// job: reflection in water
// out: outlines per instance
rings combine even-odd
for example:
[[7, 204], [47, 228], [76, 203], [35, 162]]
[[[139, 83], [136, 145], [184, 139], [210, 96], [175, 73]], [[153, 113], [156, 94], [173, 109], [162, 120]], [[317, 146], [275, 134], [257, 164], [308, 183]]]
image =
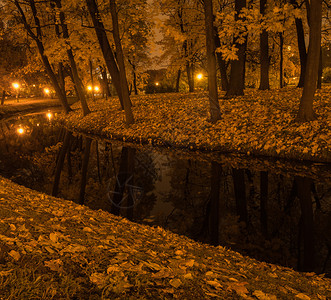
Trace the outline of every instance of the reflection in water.
[[[1, 174], [29, 187], [81, 203], [95, 209], [101, 209], [124, 216], [135, 221], [164, 227], [178, 233], [187, 235], [197, 240], [215, 245], [223, 245], [259, 259], [289, 266], [305, 271], [327, 272], [330, 277], [331, 263], [331, 181], [314, 181], [309, 177], [290, 176], [286, 174], [275, 174], [270, 171], [235, 167], [230, 164], [221, 164], [215, 161], [207, 162], [189, 159], [179, 159], [148, 150], [123, 147], [119, 144], [93, 140], [53, 126], [49, 121], [47, 115], [42, 116], [10, 121], [1, 124], [0, 156], [1, 160], [0, 167]], [[29, 134], [18, 135], [16, 131], [18, 124], [29, 128]]]

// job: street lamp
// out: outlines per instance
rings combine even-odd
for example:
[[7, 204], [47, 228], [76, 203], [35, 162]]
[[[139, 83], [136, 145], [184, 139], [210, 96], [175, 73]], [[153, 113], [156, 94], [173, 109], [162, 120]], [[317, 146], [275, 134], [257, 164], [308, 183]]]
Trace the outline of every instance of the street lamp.
[[53, 115], [49, 110], [48, 113], [46, 115], [49, 120], [50, 122], [51, 120], [53, 116]]
[[21, 124], [17, 130], [17, 132], [19, 135], [23, 135], [25, 131], [24, 128], [21, 127]]
[[16, 98], [17, 102], [19, 102], [18, 98], [18, 94], [20, 86], [19, 83], [15, 82], [12, 84], [13, 87], [16, 91]]
[[97, 92], [101, 89], [97, 86], [95, 86], [94, 89], [95, 92]]
[[200, 74], [196, 74], [198, 75], [196, 76], [198, 80], [201, 80], [203, 78], [203, 74], [202, 73], [198, 73]]
[[46, 95], [47, 97], [50, 93], [50, 90], [48, 88], [44, 88], [44, 92]]

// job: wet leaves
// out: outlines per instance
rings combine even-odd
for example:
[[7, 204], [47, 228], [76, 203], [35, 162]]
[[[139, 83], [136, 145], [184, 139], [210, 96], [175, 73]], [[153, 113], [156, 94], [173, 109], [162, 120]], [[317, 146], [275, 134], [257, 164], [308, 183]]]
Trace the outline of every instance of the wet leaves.
[[326, 87], [316, 96], [315, 109], [318, 115], [318, 119], [308, 123], [295, 123], [294, 121], [299, 104], [301, 89], [288, 89], [264, 91], [246, 90], [244, 96], [231, 99], [219, 99], [223, 118], [215, 124], [211, 124], [208, 120], [208, 101], [206, 93], [144, 95], [132, 97], [134, 104], [133, 111], [137, 122], [129, 127], [123, 124], [124, 113], [119, 110], [118, 99], [113, 99], [109, 102], [101, 100], [91, 103], [92, 113], [84, 118], [79, 109], [61, 118], [61, 122], [65, 123], [67, 127], [83, 132], [95, 134], [122, 141], [144, 143], [173, 148], [184, 148], [192, 150], [219, 150], [243, 153], [301, 159], [308, 159], [318, 161], [331, 161], [331, 141], [330, 137], [331, 121], [329, 117], [330, 97], [330, 87]]

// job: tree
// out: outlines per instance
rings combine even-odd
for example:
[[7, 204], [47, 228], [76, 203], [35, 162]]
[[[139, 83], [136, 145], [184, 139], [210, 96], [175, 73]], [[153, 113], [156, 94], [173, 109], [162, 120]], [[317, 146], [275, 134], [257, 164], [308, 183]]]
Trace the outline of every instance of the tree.
[[207, 58], [208, 66], [208, 80], [209, 102], [210, 110], [211, 122], [214, 123], [221, 119], [220, 107], [219, 107], [217, 86], [216, 69], [215, 45], [214, 40], [214, 30], [213, 21], [214, 17], [213, 10], [213, 5], [212, 0], [204, 0], [205, 23], [206, 37]]
[[[297, 40], [299, 53], [300, 61], [300, 66], [301, 70], [300, 73], [300, 77], [298, 85], [298, 87], [303, 87], [304, 85], [304, 80], [305, 72], [307, 61], [307, 54], [305, 42], [305, 37], [302, 19], [297, 17], [296, 16], [295, 21], [297, 36]], [[299, 6], [296, 0], [291, 0], [291, 3], [294, 7], [299, 8]]]
[[[229, 88], [226, 94], [227, 97], [241, 95], [243, 95], [244, 91], [245, 73], [245, 62], [247, 43], [247, 38], [246, 33], [243, 31], [239, 33], [239, 36], [234, 37], [234, 44], [237, 51], [237, 59], [231, 61], [231, 67], [229, 84]], [[236, 13], [235, 18], [236, 22], [244, 20], [240, 15], [242, 9], [246, 7], [246, 0], [235, 0], [235, 9]]]
[[[67, 113], [72, 110], [68, 104], [66, 96], [59, 83], [53, 70], [45, 51], [43, 40], [42, 25], [38, 16], [38, 13], [35, 1], [31, 0], [23, 3], [27, 6], [23, 9], [20, 2], [16, 0], [13, 1], [17, 9], [19, 14], [19, 18], [29, 36], [34, 40], [36, 44], [43, 63], [46, 71], [50, 79], [58, 97], [63, 107], [65, 112]], [[26, 16], [26, 12], [30, 12], [35, 26], [32, 27]]]
[[87, 104], [83, 84], [78, 72], [78, 67], [77, 67], [72, 48], [68, 41], [69, 37], [69, 33], [68, 26], [67, 26], [64, 13], [62, 9], [62, 5], [61, 0], [54, 0], [57, 10], [57, 12], [59, 16], [59, 22], [61, 25], [63, 37], [65, 39], [65, 43], [67, 46], [67, 51], [66, 49], [68, 59], [70, 64], [73, 79], [77, 91], [78, 97], [80, 100], [83, 111], [84, 116], [91, 112]]
[[125, 67], [124, 56], [120, 36], [118, 20], [118, 14], [115, 0], [110, 0], [110, 8], [112, 19], [113, 30], [112, 31], [116, 49], [116, 56], [119, 68], [120, 85], [123, 101], [124, 110], [126, 118], [126, 124], [130, 124], [134, 123], [134, 117], [131, 108], [131, 104], [129, 94], [127, 81]]
[[[109, 42], [106, 32], [105, 27], [101, 19], [98, 7], [95, 0], [86, 0], [86, 2], [95, 30], [106, 64], [108, 70], [111, 75], [115, 87], [120, 99], [122, 107], [125, 111], [127, 125], [134, 122], [134, 120], [131, 108], [128, 87], [126, 83], [125, 72], [125, 68], [123, 68], [123, 61], [119, 62], [119, 66]], [[121, 48], [120, 41], [118, 41], [119, 37], [118, 26], [117, 18], [117, 14], [116, 10], [112, 12], [113, 26], [115, 25], [114, 31], [118, 31], [115, 34], [117, 41], [118, 47], [117, 51], [121, 51], [120, 48]], [[112, 9], [114, 9], [114, 2], [112, 5]], [[123, 69], [120, 71], [121, 67]]]
[[204, 44], [201, 33], [204, 25], [204, 17], [198, 2], [189, 0], [163, 0], [154, 2], [159, 8], [161, 14], [167, 16], [160, 26], [160, 30], [163, 34], [163, 38], [160, 42], [164, 49], [164, 52], [159, 61], [170, 60], [168, 71], [177, 75], [176, 85], [176, 90], [179, 89], [179, 84], [180, 76], [185, 73], [181, 72], [186, 69], [187, 81], [189, 92], [194, 92], [194, 71], [203, 54]]
[[318, 73], [320, 55], [321, 39], [322, 8], [322, 0], [311, 0], [310, 4], [309, 21], [310, 26], [309, 29], [309, 42], [307, 62], [305, 73], [304, 87], [296, 119], [297, 121], [301, 122], [314, 120], [317, 117], [313, 109], [313, 105], [314, 95], [316, 90]]
[[[270, 88], [269, 83], [269, 52], [268, 37], [268, 33], [267, 31], [264, 27], [261, 34], [260, 35], [260, 65], [261, 63], [260, 72], [260, 85], [259, 89], [262, 90], [266, 90]], [[260, 0], [260, 12], [262, 16], [264, 16], [267, 2], [267, 0]]]

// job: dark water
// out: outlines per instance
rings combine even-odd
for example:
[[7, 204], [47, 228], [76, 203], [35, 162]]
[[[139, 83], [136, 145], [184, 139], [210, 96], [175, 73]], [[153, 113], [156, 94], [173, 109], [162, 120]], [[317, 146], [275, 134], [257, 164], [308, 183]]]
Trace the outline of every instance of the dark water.
[[22, 185], [83, 204], [95, 209], [100, 208], [115, 214], [120, 214], [136, 222], [159, 226], [190, 237], [198, 241], [229, 247], [244, 254], [258, 259], [291, 267], [301, 271], [313, 271], [331, 276], [331, 182], [330, 165], [318, 164], [305, 165], [301, 163], [261, 160], [225, 155], [210, 157], [203, 154], [195, 155], [174, 150], [161, 151], [147, 146], [134, 147], [116, 142], [97, 140], [75, 134], [53, 125], [54, 113], [50, 118], [43, 114], [30, 115], [1, 122], [0, 149], [0, 174]]

